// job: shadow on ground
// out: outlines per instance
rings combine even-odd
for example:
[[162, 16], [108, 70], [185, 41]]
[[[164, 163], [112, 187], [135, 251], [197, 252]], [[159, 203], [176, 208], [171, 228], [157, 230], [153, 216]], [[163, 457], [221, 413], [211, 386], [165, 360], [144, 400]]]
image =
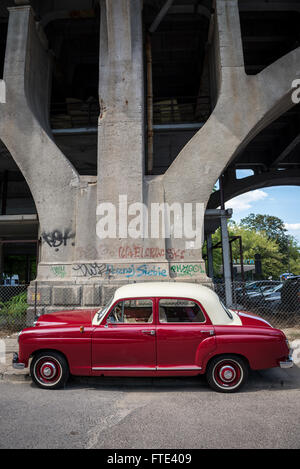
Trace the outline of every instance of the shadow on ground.
[[[150, 392], [148, 391], [176, 392], [180, 391], [185, 392], [189, 392], [197, 390], [201, 392], [210, 390], [206, 380], [205, 376], [189, 377], [163, 378], [159, 378], [97, 377], [79, 377], [71, 376], [65, 390], [77, 388], [78, 389], [97, 389], [105, 391], [113, 391], [122, 390], [128, 392]], [[250, 371], [248, 380], [244, 387], [239, 392], [256, 392], [260, 390], [264, 390], [275, 391], [287, 389], [300, 389], [300, 369], [297, 365], [292, 368], [287, 370], [283, 370], [278, 368], [256, 371]]]

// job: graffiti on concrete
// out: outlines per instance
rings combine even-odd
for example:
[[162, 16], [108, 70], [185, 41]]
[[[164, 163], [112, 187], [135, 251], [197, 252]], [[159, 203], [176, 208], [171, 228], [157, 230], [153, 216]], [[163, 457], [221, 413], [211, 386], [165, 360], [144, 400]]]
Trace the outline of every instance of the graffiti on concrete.
[[109, 272], [111, 276], [119, 275], [124, 276], [127, 278], [136, 277], [136, 278], [143, 277], [167, 277], [167, 271], [158, 266], [144, 264], [137, 266], [132, 264], [130, 267], [115, 267], [112, 265], [108, 265]]
[[135, 266], [135, 265], [126, 266], [122, 267], [117, 267], [111, 264], [85, 263], [81, 264], [77, 264], [73, 266], [73, 270], [78, 272], [81, 276], [86, 277], [104, 277], [108, 278], [121, 276], [122, 277], [129, 278], [136, 277], [134, 278], [145, 277], [166, 277], [167, 273], [166, 269], [156, 266], [144, 264]]
[[64, 278], [66, 275], [65, 266], [63, 265], [57, 265], [55, 266], [51, 266], [51, 270], [53, 274], [55, 277]]
[[165, 258], [169, 260], [177, 260], [184, 259], [185, 250], [172, 248], [168, 249], [162, 249], [157, 247], [149, 248], [145, 248], [140, 245], [135, 245], [133, 246], [125, 246], [119, 248], [119, 258], [138, 258], [142, 259], [151, 258], [155, 259], [160, 258]]
[[[75, 238], [75, 234], [69, 229], [66, 229], [63, 231], [57, 229], [53, 231], [49, 232], [43, 232], [42, 235], [42, 240], [57, 251], [58, 251], [60, 247], [64, 246], [68, 246], [67, 245], [70, 240]], [[74, 246], [74, 242], [73, 241], [72, 246]]]
[[87, 277], [92, 277], [99, 276], [101, 277], [107, 273], [107, 265], [105, 264], [91, 263], [84, 263], [82, 264], [78, 264], [74, 266], [73, 265], [73, 270], [79, 272], [82, 276]]
[[202, 273], [204, 274], [205, 272], [202, 265], [200, 264], [176, 264], [171, 266], [171, 273], [176, 274], [174, 275], [179, 277], [184, 276], [189, 276], [191, 277], [197, 275], [198, 273]]
[[31, 301], [33, 302], [37, 302], [41, 300], [41, 296], [40, 292], [36, 293], [31, 293]]

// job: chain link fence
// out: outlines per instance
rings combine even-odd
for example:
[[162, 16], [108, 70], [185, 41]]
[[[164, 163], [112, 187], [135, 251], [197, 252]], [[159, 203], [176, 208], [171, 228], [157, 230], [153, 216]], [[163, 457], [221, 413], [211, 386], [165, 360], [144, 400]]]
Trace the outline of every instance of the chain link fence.
[[[114, 287], [107, 287], [108, 291], [106, 295], [100, 292], [100, 288], [97, 284], [91, 285], [78, 285], [67, 288], [59, 286], [52, 290], [47, 286], [41, 286], [36, 281], [28, 289], [28, 285], [6, 286], [0, 285], [0, 331], [18, 331], [33, 323], [36, 318], [44, 313], [64, 310], [90, 308], [96, 308], [106, 303], [108, 298], [112, 296]], [[248, 312], [260, 316], [269, 322], [272, 326], [282, 329], [293, 327], [300, 327], [300, 276], [289, 279], [282, 283], [274, 281], [264, 280], [245, 283], [237, 282], [232, 283], [232, 305], [227, 305], [233, 309]], [[225, 283], [215, 283], [214, 288], [222, 301], [226, 304]]]
[[12, 332], [19, 331], [26, 326], [26, 318], [28, 305], [27, 302], [27, 293], [28, 285], [0, 285], [0, 331]]
[[[237, 282], [232, 283], [232, 303], [231, 308], [237, 310], [249, 312], [259, 316], [266, 320], [273, 326], [281, 329], [300, 326], [300, 277], [294, 277], [282, 282], [265, 280], [249, 282], [245, 283]], [[217, 283], [214, 288], [221, 300], [226, 304], [225, 284], [221, 283]]]

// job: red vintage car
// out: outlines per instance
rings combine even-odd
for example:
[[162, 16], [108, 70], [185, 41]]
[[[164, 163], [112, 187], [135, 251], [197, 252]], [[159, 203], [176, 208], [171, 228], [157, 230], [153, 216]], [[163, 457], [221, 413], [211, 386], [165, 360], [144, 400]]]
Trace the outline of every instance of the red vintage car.
[[28, 367], [31, 358], [30, 371], [33, 381], [42, 388], [55, 389], [65, 385], [69, 375], [102, 376], [145, 376], [149, 377], [176, 376], [193, 376], [205, 373], [209, 384], [214, 390], [222, 392], [235, 392], [246, 382], [249, 369], [255, 370], [276, 367], [287, 368], [293, 366], [287, 341], [283, 332], [272, 327], [268, 322], [256, 316], [227, 309], [212, 290], [203, 286], [187, 283], [148, 282], [128, 285], [119, 288], [105, 307], [97, 310], [76, 310], [42, 315], [33, 327], [25, 329], [19, 334], [19, 353], [14, 355], [13, 364], [15, 368]]

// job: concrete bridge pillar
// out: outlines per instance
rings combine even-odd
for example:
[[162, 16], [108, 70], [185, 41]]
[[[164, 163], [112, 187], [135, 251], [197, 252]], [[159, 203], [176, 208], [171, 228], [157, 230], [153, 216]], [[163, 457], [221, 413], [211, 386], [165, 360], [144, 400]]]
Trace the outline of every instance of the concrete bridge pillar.
[[[181, 240], [174, 249], [171, 241], [162, 237], [162, 229], [168, 229], [168, 221], [162, 219], [166, 214], [164, 191], [159, 178], [144, 177], [144, 148], [145, 144], [144, 113], [143, 38], [142, 30], [141, 0], [118, 0], [113, 2], [101, 0], [99, 91], [100, 112], [98, 128], [98, 163], [96, 244], [98, 261], [107, 266], [105, 277], [121, 282], [148, 280], [166, 280], [171, 279], [206, 280], [204, 265], [186, 254], [185, 240]], [[116, 224], [112, 221], [110, 225], [114, 237], [101, 238], [100, 229], [105, 229], [102, 222], [106, 207], [116, 220]], [[159, 205], [161, 206], [158, 237], [152, 235], [157, 220], [152, 211]], [[142, 233], [141, 224], [145, 225]], [[179, 197], [176, 204], [181, 202]]]
[[[142, 0], [117, 0], [113, 2], [101, 0], [100, 53], [99, 76], [99, 91], [100, 113], [98, 127], [98, 175], [97, 204], [111, 203], [116, 211], [116, 239], [97, 239], [98, 251], [98, 259], [108, 258], [103, 248], [107, 248], [111, 259], [119, 260], [119, 247], [125, 247], [132, 248], [134, 243], [127, 238], [126, 211], [127, 204], [143, 203], [144, 147], [144, 92], [142, 14]], [[124, 223], [123, 232], [120, 224]]]
[[49, 95], [51, 87], [52, 58], [47, 48], [47, 41], [42, 31], [37, 28], [31, 6], [10, 7], [7, 43], [3, 77], [6, 89], [6, 102], [0, 104], [0, 137], [18, 166], [29, 186], [36, 205], [39, 218], [42, 239], [41, 268], [44, 262], [57, 262], [68, 261], [72, 255], [74, 246], [75, 226], [75, 202], [79, 179], [77, 172], [68, 160], [54, 143], [48, 119], [49, 111]]
[[0, 285], [4, 284], [3, 283], [4, 265], [4, 258], [3, 245], [1, 237], [0, 239]]

